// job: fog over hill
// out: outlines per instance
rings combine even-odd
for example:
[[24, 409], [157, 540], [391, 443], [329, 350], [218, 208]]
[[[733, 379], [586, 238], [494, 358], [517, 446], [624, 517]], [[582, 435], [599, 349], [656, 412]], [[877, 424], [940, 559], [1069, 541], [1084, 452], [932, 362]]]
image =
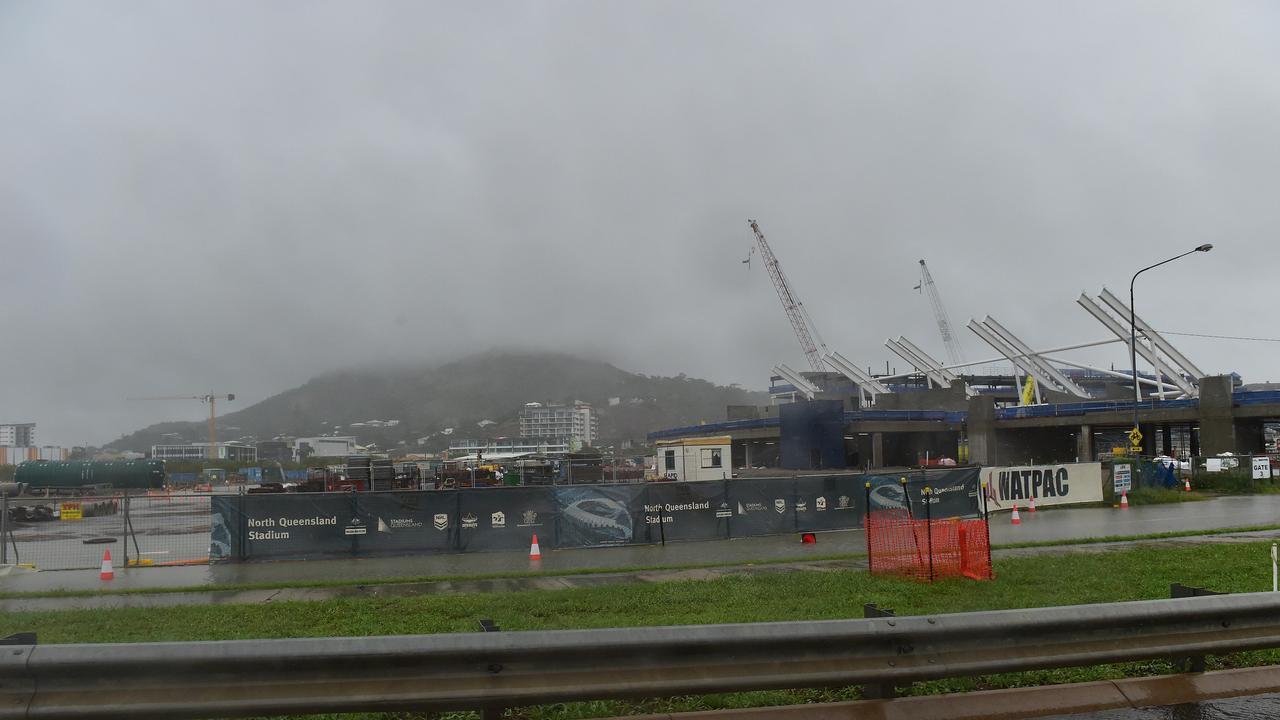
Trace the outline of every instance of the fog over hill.
[[[682, 376], [656, 377], [632, 373], [600, 361], [560, 353], [503, 351], [475, 355], [436, 366], [355, 369], [326, 374], [246, 408], [219, 416], [219, 440], [246, 438], [265, 440], [279, 435], [310, 436], [334, 432], [355, 435], [361, 444], [374, 443], [383, 448], [399, 448], [401, 442], [416, 450], [418, 438], [431, 437], [423, 449], [440, 449], [451, 439], [518, 435], [518, 411], [525, 402], [590, 402], [600, 413], [601, 444], [608, 445], [627, 439], [641, 440], [652, 429], [724, 420], [726, 405], [767, 403], [767, 394]], [[109, 444], [113, 448], [146, 452], [154, 444], [207, 440], [206, 422], [165, 422], [143, 428]], [[350, 426], [371, 421], [400, 421], [391, 427]], [[445, 428], [455, 428], [451, 436], [441, 434]], [[485, 419], [497, 424], [479, 427]]]

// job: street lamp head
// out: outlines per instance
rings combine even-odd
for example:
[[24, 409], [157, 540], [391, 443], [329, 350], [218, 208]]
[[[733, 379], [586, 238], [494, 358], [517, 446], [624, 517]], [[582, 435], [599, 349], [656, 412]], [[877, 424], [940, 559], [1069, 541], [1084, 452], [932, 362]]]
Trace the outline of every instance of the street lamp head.
[[1195, 247], [1195, 251], [1202, 252], [1207, 252], [1213, 249], [1213, 245], [1207, 243], [1201, 245], [1196, 248]]

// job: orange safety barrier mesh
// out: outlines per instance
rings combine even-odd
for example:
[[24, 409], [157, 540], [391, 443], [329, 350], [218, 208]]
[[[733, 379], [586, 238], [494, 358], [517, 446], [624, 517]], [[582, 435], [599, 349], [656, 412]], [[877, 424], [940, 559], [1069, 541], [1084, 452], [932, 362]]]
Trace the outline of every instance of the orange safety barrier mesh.
[[866, 530], [870, 571], [877, 575], [895, 575], [925, 582], [940, 578], [964, 576], [977, 580], [993, 579], [986, 521], [979, 519], [944, 519], [928, 521], [914, 518], [904, 509], [875, 510], [868, 516]]

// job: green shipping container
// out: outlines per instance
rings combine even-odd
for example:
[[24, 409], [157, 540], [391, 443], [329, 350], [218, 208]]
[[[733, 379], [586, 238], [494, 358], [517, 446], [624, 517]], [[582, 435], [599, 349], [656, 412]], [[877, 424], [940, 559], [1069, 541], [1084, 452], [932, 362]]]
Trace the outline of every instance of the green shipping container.
[[115, 489], [158, 489], [164, 486], [166, 477], [163, 460], [143, 459], [139, 460], [105, 461], [56, 461], [42, 460], [28, 461], [18, 465], [15, 472], [15, 482], [26, 484], [30, 489], [55, 488], [76, 488], [87, 485], [109, 485]]

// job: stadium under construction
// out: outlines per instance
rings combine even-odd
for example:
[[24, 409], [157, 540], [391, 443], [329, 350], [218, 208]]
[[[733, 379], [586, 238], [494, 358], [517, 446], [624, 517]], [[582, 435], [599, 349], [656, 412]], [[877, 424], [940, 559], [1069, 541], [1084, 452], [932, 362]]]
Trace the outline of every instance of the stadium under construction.
[[[989, 358], [966, 363], [944, 306], [923, 259], [918, 290], [928, 294], [949, 360], [944, 365], [905, 337], [885, 341], [885, 347], [908, 364], [910, 371], [877, 373], [826, 347], [756, 223], [750, 221], [759, 252], [811, 369], [799, 372], [783, 364], [774, 365], [768, 406], [728, 406], [725, 421], [655, 431], [650, 441], [728, 436], [734, 467], [778, 467], [794, 469], [873, 468], [972, 462], [987, 465], [1090, 461], [1118, 453], [1179, 457], [1274, 453], [1280, 418], [1280, 386], [1244, 384], [1237, 374], [1209, 376], [1111, 291], [1080, 295], [1076, 303], [1107, 331], [1103, 339], [1036, 350], [991, 316], [969, 322], [966, 327], [997, 354]], [[1076, 356], [1080, 351], [1118, 345], [1125, 353], [1122, 369], [1091, 364]], [[1213, 249], [1206, 244], [1144, 269], [1137, 274], [1179, 258]]]

